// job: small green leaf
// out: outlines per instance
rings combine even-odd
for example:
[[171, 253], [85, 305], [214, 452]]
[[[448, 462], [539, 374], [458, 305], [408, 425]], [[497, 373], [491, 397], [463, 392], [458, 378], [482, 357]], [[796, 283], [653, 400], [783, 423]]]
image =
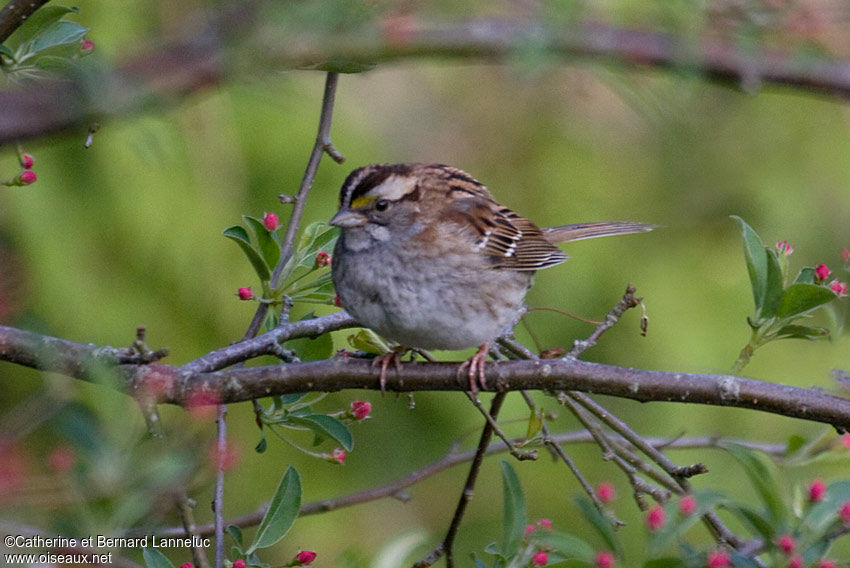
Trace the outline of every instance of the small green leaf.
[[790, 455], [796, 452], [802, 448], [806, 445], [807, 441], [804, 437], [798, 434], [792, 434], [788, 439], [786, 443], [786, 447], [785, 454]]
[[582, 517], [591, 524], [591, 525], [603, 539], [608, 549], [616, 552], [618, 556], [622, 556], [622, 552], [620, 544], [615, 534], [614, 529], [610, 521], [604, 517], [596, 507], [590, 500], [583, 497], [576, 497], [575, 500], [582, 512]]
[[503, 484], [504, 513], [503, 518], [503, 531], [501, 547], [502, 554], [506, 556], [512, 556], [519, 548], [523, 538], [527, 520], [524, 496], [517, 476], [511, 465], [502, 459], [501, 465]]
[[838, 296], [829, 289], [814, 284], [796, 283], [790, 286], [786, 289], [781, 302], [777, 311], [777, 317], [782, 318], [790, 318], [805, 314], [833, 300]]
[[780, 525], [775, 525], [773, 520], [767, 511], [760, 511], [730, 502], [724, 505], [724, 508], [732, 512], [754, 532], [761, 536], [764, 541], [772, 541], [777, 535], [777, 530]]
[[143, 550], [143, 558], [148, 568], [174, 568], [174, 566], [170, 560], [161, 552], [158, 549], [146, 547]]
[[472, 554], [471, 552], [472, 560], [473, 558], [475, 564], [475, 568], [488, 568], [486, 564], [480, 560], [474, 552]]
[[369, 329], [363, 328], [356, 333], [348, 336], [347, 341], [353, 348], [358, 349], [370, 354], [381, 355], [388, 353], [390, 348], [379, 336]]
[[299, 473], [290, 465], [281, 480], [270, 503], [269, 507], [258, 528], [253, 543], [245, 553], [250, 554], [258, 549], [268, 547], [278, 542], [288, 531], [299, 514], [301, 499], [301, 486]]
[[80, 12], [77, 8], [54, 5], [49, 5], [40, 8], [26, 19], [22, 25], [9, 37], [6, 43], [9, 48], [13, 50], [24, 43], [29, 41], [47, 27], [60, 20], [67, 14]]
[[824, 328], [799, 325], [792, 324], [784, 326], [776, 333], [776, 339], [793, 338], [815, 340], [825, 337], [829, 335], [829, 330]]
[[739, 225], [741, 229], [746, 264], [751, 284], [755, 307], [755, 313], [759, 314], [762, 310], [767, 289], [768, 273], [768, 258], [765, 252], [765, 246], [756, 232], [741, 218], [737, 216], [731, 216]]
[[262, 454], [263, 453], [267, 450], [267, 439], [263, 435], [260, 440], [256, 446], [255, 447], [255, 452]]
[[228, 525], [226, 528], [227, 533], [231, 536], [241, 550], [243, 544], [243, 534], [241, 530], [238, 526], [234, 525]]
[[347, 74], [352, 74], [361, 73], [372, 70], [377, 65], [374, 63], [370, 63], [340, 58], [334, 58], [314, 66], [312, 68], [323, 71]]
[[15, 56], [13, 51], [4, 45], [0, 43], [0, 55], [5, 56], [13, 62], [15, 62]]
[[764, 297], [761, 309], [757, 315], [757, 319], [767, 319], [775, 316], [784, 292], [783, 287], [783, 278], [776, 251], [771, 248], [764, 248], [764, 252], [767, 270], [764, 293]]
[[322, 414], [310, 414], [303, 416], [287, 416], [290, 423], [306, 427], [313, 431], [316, 436], [321, 437], [329, 437], [337, 441], [347, 451], [353, 450], [353, 438], [348, 427], [336, 418]]
[[[774, 464], [763, 454], [732, 443], [725, 443], [721, 446], [736, 459], [744, 470], [761, 499], [767, 508], [769, 524], [773, 530], [785, 524], [788, 518], [788, 512], [784, 498], [785, 492], [781, 487], [777, 479], [777, 475]], [[762, 535], [770, 539], [776, 535]]]
[[243, 219], [255, 234], [258, 243], [258, 247], [264, 258], [266, 265], [271, 268], [275, 267], [279, 261], [281, 253], [280, 246], [276, 240], [272, 238], [272, 234], [265, 226], [262, 220], [247, 215], [243, 215]]
[[815, 273], [814, 268], [810, 267], [805, 267], [800, 270], [795, 280], [795, 283], [800, 283], [815, 284]]
[[543, 423], [543, 415], [541, 410], [532, 410], [529, 416], [526, 436], [525, 437], [526, 440], [530, 440], [542, 429]]
[[544, 530], [537, 530], [532, 533], [532, 541], [535, 543], [543, 544], [546, 549], [560, 551], [566, 558], [577, 559], [587, 562], [592, 562], [595, 557], [595, 548], [584, 540], [570, 534], [551, 532]]
[[223, 235], [237, 243], [246, 255], [251, 264], [261, 281], [268, 282], [271, 277], [271, 272], [269, 267], [263, 258], [253, 245], [247, 232], [243, 227], [236, 225], [227, 228], [223, 231]]
[[25, 47], [30, 55], [35, 54], [59, 46], [70, 44], [76, 44], [88, 33], [88, 29], [76, 22], [65, 20], [59, 20], [40, 30]]

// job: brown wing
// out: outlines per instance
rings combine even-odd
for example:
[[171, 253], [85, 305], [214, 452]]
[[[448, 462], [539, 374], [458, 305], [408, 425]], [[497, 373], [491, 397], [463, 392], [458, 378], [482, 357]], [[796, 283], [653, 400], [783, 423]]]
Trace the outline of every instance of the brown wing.
[[542, 231], [528, 219], [520, 216], [510, 209], [499, 205], [484, 195], [474, 195], [470, 193], [468, 197], [451, 199], [447, 218], [454, 218], [461, 224], [471, 230], [476, 249], [486, 256], [492, 267], [502, 269], [522, 271], [533, 271], [560, 263], [567, 259], [567, 255], [545, 238]]
[[545, 238], [551, 242], [557, 243], [592, 238], [614, 235], [635, 233], [651, 231], [655, 225], [637, 223], [633, 222], [593, 222], [589, 223], [581, 223], [547, 228], [542, 230]]

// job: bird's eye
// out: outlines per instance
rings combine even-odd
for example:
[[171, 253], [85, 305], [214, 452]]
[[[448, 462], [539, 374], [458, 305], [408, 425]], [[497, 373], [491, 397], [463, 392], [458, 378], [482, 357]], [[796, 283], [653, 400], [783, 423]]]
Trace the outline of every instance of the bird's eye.
[[389, 206], [389, 201], [385, 199], [381, 199], [375, 202], [375, 209], [380, 212], [386, 210]]

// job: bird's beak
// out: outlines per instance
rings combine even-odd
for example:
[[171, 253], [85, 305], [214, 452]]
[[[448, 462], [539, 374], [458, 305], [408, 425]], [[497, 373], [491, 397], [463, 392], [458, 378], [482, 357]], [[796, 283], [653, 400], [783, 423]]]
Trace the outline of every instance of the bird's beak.
[[342, 228], [355, 228], [364, 226], [368, 220], [366, 216], [361, 213], [347, 209], [340, 209], [334, 217], [329, 221], [330, 225], [336, 226]]

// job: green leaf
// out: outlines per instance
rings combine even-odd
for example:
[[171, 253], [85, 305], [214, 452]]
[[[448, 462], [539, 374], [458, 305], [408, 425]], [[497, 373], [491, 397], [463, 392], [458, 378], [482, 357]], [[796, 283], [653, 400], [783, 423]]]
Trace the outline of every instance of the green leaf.
[[488, 568], [486, 564], [478, 558], [475, 552], [471, 553], [472, 559], [473, 559], [475, 564], [475, 568]]
[[264, 259], [253, 245], [247, 232], [242, 226], [236, 225], [227, 228], [223, 231], [223, 235], [237, 243], [246, 255], [261, 281], [268, 282], [271, 277], [270, 269]]
[[588, 562], [592, 562], [595, 557], [595, 548], [584, 540], [570, 534], [551, 532], [544, 530], [535, 530], [532, 534], [532, 539], [534, 543], [544, 544], [546, 549], [559, 551], [567, 557], [577, 559]]
[[800, 270], [795, 280], [795, 283], [800, 283], [815, 284], [815, 273], [814, 268], [810, 267], [805, 267]]
[[804, 283], [794, 283], [786, 289], [776, 314], [778, 318], [786, 319], [805, 314], [833, 300], [838, 296], [829, 289], [817, 285]]
[[290, 529], [299, 512], [302, 492], [299, 473], [290, 465], [281, 480], [270, 503], [269, 507], [258, 528], [253, 542], [245, 554], [251, 554], [257, 549], [269, 547], [279, 541]]
[[35, 54], [59, 46], [70, 44], [76, 44], [88, 33], [88, 29], [76, 22], [65, 20], [59, 20], [42, 29], [25, 47], [30, 55]]
[[143, 550], [143, 558], [148, 568], [174, 568], [174, 566], [170, 560], [161, 552], [158, 549], [146, 547]]
[[822, 328], [791, 324], [783, 327], [777, 332], [776, 337], [778, 339], [789, 338], [795, 338], [813, 340], [819, 339], [829, 335], [829, 330]]
[[315, 257], [318, 252], [323, 251], [330, 253], [333, 251], [338, 234], [338, 229], [323, 222], [314, 222], [306, 227], [300, 239], [298, 249], [298, 265], [310, 268], [314, 266], [315, 262]]
[[525, 438], [527, 440], [531, 439], [543, 428], [543, 415], [542, 410], [532, 410], [529, 415], [527, 431]]
[[786, 447], [785, 454], [790, 455], [796, 452], [802, 448], [807, 444], [807, 440], [802, 436], [798, 434], [792, 434], [788, 439], [786, 443]]
[[390, 346], [371, 330], [362, 327], [356, 334], [352, 334], [347, 337], [347, 341], [353, 348], [358, 349], [371, 354], [380, 355], [390, 352]]
[[767, 289], [768, 275], [768, 256], [765, 251], [765, 246], [756, 232], [741, 218], [737, 216], [731, 216], [739, 225], [741, 229], [745, 259], [750, 280], [755, 307], [755, 314], [759, 314], [762, 310]]
[[814, 541], [824, 538], [829, 531], [833, 529], [838, 520], [836, 513], [844, 503], [850, 502], [850, 481], [843, 480], [831, 483], [828, 487], [825, 498], [810, 508], [802, 520], [809, 540]]
[[13, 63], [15, 60], [15, 56], [13, 51], [4, 45], [0, 43], [0, 55], [5, 56], [11, 60]]
[[54, 5], [49, 5], [40, 8], [26, 19], [22, 25], [7, 39], [6, 44], [10, 49], [15, 49], [24, 43], [29, 41], [47, 27], [58, 21], [66, 15], [70, 13], [76, 13], [80, 11], [77, 8]]
[[261, 252], [267, 266], [271, 268], [275, 267], [279, 261], [281, 253], [280, 246], [276, 240], [272, 238], [272, 234], [265, 226], [262, 220], [247, 215], [243, 215], [243, 219], [246, 223], [253, 231], [257, 239], [259, 251]]
[[255, 452], [262, 454], [263, 453], [267, 450], [267, 439], [263, 435], [260, 440], [255, 447]]
[[576, 497], [575, 502], [582, 511], [582, 518], [589, 522], [605, 542], [606, 547], [610, 550], [615, 551], [618, 556], [622, 556], [622, 552], [620, 544], [615, 534], [614, 529], [610, 521], [604, 517], [596, 507], [590, 500], [583, 497]]
[[724, 505], [724, 508], [734, 513], [754, 532], [761, 536], [764, 541], [771, 541], [776, 537], [779, 526], [774, 524], [773, 520], [766, 511], [757, 511], [751, 508], [736, 504], [731, 502]]
[[377, 64], [341, 58], [334, 58], [311, 67], [323, 71], [347, 74], [352, 74], [361, 73], [372, 70]]
[[767, 319], [775, 316], [778, 308], [783, 297], [783, 278], [776, 251], [771, 248], [764, 248], [764, 254], [766, 259], [767, 275], [765, 284], [764, 297], [761, 310], [757, 315], [757, 319]]
[[[772, 531], [785, 524], [788, 519], [788, 512], [784, 498], [785, 492], [781, 487], [777, 479], [777, 475], [774, 464], [763, 454], [732, 443], [725, 443], [721, 446], [732, 455], [739, 462], [767, 509], [769, 523]], [[763, 534], [765, 538], [773, 538], [774, 534]]]
[[353, 438], [348, 427], [336, 418], [322, 414], [310, 414], [303, 416], [295, 416], [291, 415], [286, 418], [290, 423], [303, 426], [311, 430], [318, 437], [329, 437], [337, 441], [347, 451], [353, 450]]
[[243, 545], [243, 534], [241, 530], [238, 526], [234, 525], [228, 525], [226, 528], [226, 532], [230, 535], [239, 547], [241, 549]]
[[524, 497], [517, 475], [511, 465], [502, 459], [501, 464], [503, 484], [504, 513], [503, 518], [503, 531], [501, 547], [502, 554], [506, 556], [512, 556], [519, 548], [523, 538], [527, 519]]

